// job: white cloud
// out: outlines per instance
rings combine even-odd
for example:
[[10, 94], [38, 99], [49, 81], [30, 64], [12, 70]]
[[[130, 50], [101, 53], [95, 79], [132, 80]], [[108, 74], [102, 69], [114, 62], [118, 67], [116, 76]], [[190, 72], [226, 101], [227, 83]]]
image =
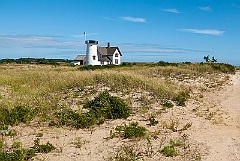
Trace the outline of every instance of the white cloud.
[[173, 8], [169, 8], [171, 9], [163, 9], [163, 11], [174, 13], [180, 13], [177, 9]]
[[131, 16], [126, 16], [124, 17], [120, 17], [121, 19], [125, 21], [136, 22], [143, 23], [147, 23], [146, 19], [142, 18], [130, 17]]
[[218, 36], [222, 35], [225, 31], [216, 30], [206, 29], [182, 29], [182, 31], [187, 32], [201, 34], [214, 35]]
[[110, 17], [101, 17], [104, 19], [114, 21], [116, 20]]
[[199, 10], [200, 9], [204, 11], [211, 11], [213, 10], [209, 7], [203, 7], [199, 6]]
[[194, 51], [195, 52], [199, 52], [199, 51], [187, 49], [179, 48], [167, 47], [163, 47], [157, 44], [123, 44], [118, 46], [121, 48], [121, 51], [131, 53], [136, 53], [134, 52], [141, 53], [186, 53]]
[[25, 35], [1, 35], [0, 33], [0, 49], [1, 53], [0, 58], [10, 58], [31, 57], [35, 57], [56, 58], [63, 58], [72, 59], [78, 54], [84, 53], [85, 51], [85, 46], [84, 41], [74, 40], [70, 40], [69, 41], [70, 37], [65, 37], [47, 36]]
[[27, 35], [0, 35], [0, 46], [11, 47], [35, 47], [54, 48], [79, 48], [79, 46], [83, 46], [84, 44], [84, 42], [76, 41], [70, 41], [63, 37], [49, 36], [45, 36]]

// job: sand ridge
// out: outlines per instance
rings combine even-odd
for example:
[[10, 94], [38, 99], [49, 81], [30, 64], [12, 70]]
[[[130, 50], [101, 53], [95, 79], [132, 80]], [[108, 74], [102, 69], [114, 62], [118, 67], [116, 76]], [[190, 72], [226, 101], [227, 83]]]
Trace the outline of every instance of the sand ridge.
[[202, 160], [209, 161], [221, 160], [222, 161], [236, 161], [240, 160], [240, 73], [239, 71], [234, 75], [230, 75], [230, 83], [224, 86], [220, 91], [216, 91], [213, 93], [206, 95], [209, 102], [213, 103], [216, 109], [221, 109], [223, 112], [221, 116], [221, 123], [217, 124], [213, 124], [209, 122], [201, 122], [201, 128], [197, 131], [191, 134], [191, 137], [197, 141], [206, 144], [209, 149], [208, 155], [204, 156]]
[[[188, 145], [194, 148], [196, 147], [197, 155], [201, 153], [201, 160], [206, 161], [213, 161], [217, 160], [228, 161], [236, 161], [240, 160], [240, 70], [234, 75], [230, 75], [230, 81], [219, 90], [215, 89], [203, 93], [203, 97], [201, 101], [189, 100], [185, 108], [178, 106], [156, 115], [156, 119], [160, 122], [158, 125], [148, 128], [149, 133], [159, 132], [155, 140], [153, 137], [152, 142], [154, 153], [153, 157], [147, 157], [143, 160], [151, 161], [160, 160], [192, 160], [186, 157], [180, 155], [184, 153], [179, 151], [179, 156], [173, 157], [164, 157], [157, 151], [160, 142], [162, 138], [166, 137], [165, 145], [169, 142], [170, 139], [176, 138], [176, 140], [182, 137], [184, 133], [189, 136]], [[24, 148], [28, 148], [32, 146], [39, 133], [44, 135], [40, 137], [41, 143], [45, 143], [48, 141], [54, 145], [57, 149], [50, 153], [44, 154], [38, 154], [33, 160], [63, 161], [79, 160], [82, 161], [96, 161], [111, 160], [109, 156], [114, 156], [121, 146], [130, 145], [139, 145], [139, 150], [140, 152], [142, 147], [147, 145], [146, 140], [143, 139], [137, 142], [125, 139], [117, 138], [109, 139], [110, 135], [110, 131], [114, 131], [115, 127], [124, 123], [128, 124], [130, 122], [137, 121], [144, 126], [148, 123], [147, 118], [147, 114], [134, 114], [125, 120], [121, 119], [108, 121], [101, 125], [93, 127], [89, 129], [74, 129], [67, 127], [55, 128], [57, 127], [49, 127], [48, 124], [44, 125], [35, 123], [30, 126], [24, 124], [14, 127], [18, 134], [18, 135], [5, 141], [14, 142], [12, 141], [17, 140], [23, 143]], [[185, 123], [192, 123], [192, 127], [191, 127], [182, 133], [163, 129], [162, 127], [162, 123], [172, 120], [179, 120], [180, 124], [178, 130], [182, 128]], [[159, 111], [159, 104], [154, 104], [150, 112], [155, 113], [153, 112]], [[195, 110], [199, 108], [199, 112]]]

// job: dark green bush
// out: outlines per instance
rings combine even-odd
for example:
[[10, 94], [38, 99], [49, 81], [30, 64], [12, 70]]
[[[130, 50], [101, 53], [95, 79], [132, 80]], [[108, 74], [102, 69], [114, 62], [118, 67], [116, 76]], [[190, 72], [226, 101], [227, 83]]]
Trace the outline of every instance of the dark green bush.
[[55, 115], [58, 120], [56, 121], [58, 122], [50, 121], [49, 125], [52, 126], [56, 125], [60, 126], [63, 125], [72, 126], [76, 128], [86, 128], [95, 124], [100, 124], [104, 123], [105, 119], [110, 119], [127, 118], [130, 114], [130, 109], [126, 103], [121, 99], [117, 97], [111, 96], [107, 91], [103, 91], [105, 92], [100, 93], [95, 99], [86, 103], [83, 107], [84, 108], [89, 109], [89, 112], [85, 113], [82, 114], [81, 112], [69, 110], [65, 110], [60, 112], [56, 112]]
[[233, 65], [222, 63], [212, 63], [210, 64], [213, 69], [219, 71], [223, 73], [229, 73], [234, 74], [236, 70], [236, 69]]
[[92, 70], [107, 69], [115, 68], [119, 67], [119, 66], [112, 64], [108, 64], [110, 65], [106, 65], [100, 66], [102, 65], [97, 65], [91, 66], [93, 65], [83, 66], [79, 67], [78, 69], [82, 71], [83, 70]]
[[155, 116], [150, 116], [149, 119], [150, 123], [146, 125], [153, 126], [154, 126], [159, 123], [158, 122], [154, 117]]
[[166, 146], [162, 149], [161, 153], [162, 152], [165, 156], [170, 157], [168, 156], [172, 157], [176, 155], [176, 151], [174, 147], [172, 146]]
[[36, 112], [28, 107], [22, 106], [18, 106], [14, 108], [9, 110], [9, 109], [4, 108], [0, 108], [0, 120], [1, 124], [6, 125], [17, 125], [22, 122], [25, 123], [31, 120], [35, 117]]
[[104, 118], [111, 119], [125, 118], [126, 119], [130, 114], [130, 109], [126, 103], [121, 99], [117, 97], [113, 96], [111, 96], [107, 91], [103, 91], [105, 92], [100, 93], [95, 99], [86, 103], [83, 107], [84, 108], [86, 108], [90, 110], [90, 113], [94, 113], [98, 119], [99, 118], [104, 117]]
[[49, 126], [56, 126], [54, 125], [60, 126], [64, 125], [71, 126], [77, 128], [86, 128], [90, 126], [95, 124], [96, 122], [96, 116], [92, 113], [87, 113], [81, 114], [80, 112], [76, 111], [68, 110], [64, 110], [66, 111], [60, 112], [55, 113], [56, 116], [58, 120], [57, 122], [51, 121], [50, 120]]
[[162, 106], [164, 110], [168, 108], [172, 108], [174, 106], [171, 102], [167, 101], [163, 103], [162, 102]]
[[122, 64], [118, 65], [111, 64], [105, 65], [97, 65], [91, 66], [93, 65], [83, 66], [79, 67], [78, 69], [82, 71], [85, 70], [94, 70], [109, 69], [123, 67], [133, 67], [131, 66], [136, 65], [136, 63], [124, 62]]
[[178, 141], [176, 142], [172, 140], [170, 140], [170, 146], [165, 146], [161, 151], [164, 155], [168, 157], [172, 157], [177, 155], [177, 150], [176, 152], [175, 147], [180, 146], [184, 146], [184, 143], [182, 141]]
[[36, 156], [35, 150], [31, 149], [21, 149], [19, 150], [13, 150], [13, 152], [4, 152], [0, 150], [0, 160], [3, 161], [22, 161], [29, 160], [35, 156]]
[[139, 126], [137, 122], [132, 122], [129, 126], [123, 125], [125, 126], [117, 126], [115, 129], [120, 137], [123, 137], [124, 139], [129, 138], [135, 138], [144, 136], [146, 133], [146, 128], [145, 128], [141, 126]]
[[159, 61], [159, 62], [152, 64], [148, 64], [145, 66], [177, 66], [181, 64], [182, 63], [171, 63], [163, 61]]
[[12, 152], [8, 152], [2, 151], [1, 147], [2, 145], [0, 147], [0, 160], [3, 161], [20, 161], [31, 160], [35, 155], [36, 157], [36, 153], [48, 153], [55, 149], [55, 148], [52, 144], [48, 142], [45, 144], [39, 144], [40, 142], [39, 138], [35, 140], [34, 141], [34, 147], [33, 145], [32, 149], [25, 149], [20, 148], [21, 145], [21, 143], [19, 142], [15, 142], [15, 147], [13, 144], [13, 148], [19, 148], [21, 149], [13, 150]]
[[34, 143], [33, 150], [34, 148], [35, 152], [40, 153], [47, 153], [51, 152], [51, 151], [56, 149], [52, 144], [48, 142], [45, 144], [38, 144], [40, 143], [40, 139], [38, 137], [35, 141], [34, 139]]
[[[78, 128], [86, 128], [93, 125], [97, 122], [97, 123], [100, 123], [98, 122], [97, 121], [97, 119], [94, 114], [92, 113], [84, 113], [86, 114], [81, 114], [79, 118], [76, 123], [75, 127]], [[98, 121], [99, 120], [101, 119], [98, 119]]]

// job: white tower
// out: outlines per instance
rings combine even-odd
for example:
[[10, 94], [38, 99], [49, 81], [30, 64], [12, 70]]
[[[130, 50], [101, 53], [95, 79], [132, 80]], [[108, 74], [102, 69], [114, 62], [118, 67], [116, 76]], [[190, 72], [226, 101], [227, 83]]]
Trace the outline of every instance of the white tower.
[[89, 65], [100, 65], [99, 60], [98, 62], [97, 47], [98, 41], [94, 40], [88, 40], [84, 42], [87, 44], [86, 55], [86, 63], [87, 67]]

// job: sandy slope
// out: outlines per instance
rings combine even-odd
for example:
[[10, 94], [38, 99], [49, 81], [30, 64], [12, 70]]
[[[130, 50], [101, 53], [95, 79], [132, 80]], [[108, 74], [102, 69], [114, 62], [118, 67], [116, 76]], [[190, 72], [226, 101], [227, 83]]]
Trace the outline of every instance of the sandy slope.
[[[197, 146], [201, 153], [201, 160], [206, 161], [240, 161], [240, 72], [238, 72], [234, 75], [230, 76], [230, 83], [226, 85], [221, 89], [205, 93], [203, 99], [189, 101], [186, 107], [176, 107], [171, 109], [167, 112], [156, 115], [156, 119], [160, 122], [165, 121], [172, 117], [179, 119], [182, 124], [190, 121], [192, 123], [192, 127], [182, 133], [189, 134], [189, 145], [192, 147]], [[133, 115], [126, 120], [118, 120], [108, 121], [101, 125], [94, 127], [91, 129], [81, 129], [77, 130], [66, 127], [58, 128], [54, 127], [50, 127], [46, 124], [41, 126], [36, 123], [30, 126], [24, 124], [14, 127], [18, 134], [18, 135], [13, 138], [5, 139], [10, 144], [16, 140], [22, 142], [24, 147], [28, 148], [32, 146], [34, 141], [39, 133], [44, 134], [40, 138], [42, 143], [46, 143], [48, 141], [54, 145], [57, 149], [53, 152], [45, 154], [39, 154], [33, 160], [66, 161], [78, 160], [87, 161], [98, 161], [106, 160], [115, 153], [119, 147], [125, 144], [130, 144], [133, 142], [128, 140], [123, 140], [119, 138], [107, 139], [110, 135], [110, 130], [114, 130], [117, 125], [120, 125], [124, 122], [138, 121], [141, 125], [146, 125], [147, 121], [140, 116]], [[187, 156], [165, 157], [156, 152], [156, 155], [150, 158], [146, 158], [147, 161], [164, 160], [191, 160]], [[155, 150], [156, 151], [160, 141], [164, 135], [166, 130], [162, 130], [162, 126], [161, 123], [153, 127], [148, 127], [149, 131], [159, 130], [160, 132], [157, 139], [152, 141]], [[165, 135], [171, 135], [171, 137], [178, 137], [182, 135], [177, 132], [170, 132]], [[146, 147], [146, 142], [143, 138], [142, 142]], [[194, 111], [197, 107], [200, 111]]]
[[216, 91], [213, 93], [206, 96], [209, 103], [213, 104], [215, 109], [222, 111], [221, 117], [218, 117], [218, 122], [214, 124], [211, 122], [201, 122], [197, 130], [190, 135], [198, 142], [204, 143], [208, 148], [208, 155], [202, 158], [202, 160], [211, 161], [219, 160], [226, 161], [240, 161], [240, 72], [238, 72], [230, 77], [231, 81], [228, 85], [224, 86], [220, 91]]

